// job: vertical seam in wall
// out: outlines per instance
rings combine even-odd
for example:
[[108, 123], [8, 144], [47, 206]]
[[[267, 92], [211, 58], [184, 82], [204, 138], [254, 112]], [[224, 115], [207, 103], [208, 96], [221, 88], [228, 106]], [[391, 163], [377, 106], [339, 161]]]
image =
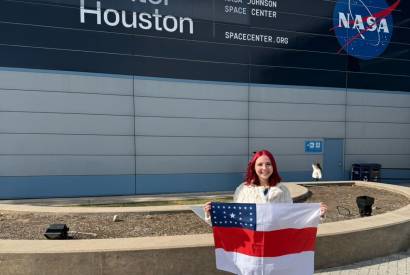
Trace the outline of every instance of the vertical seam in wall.
[[347, 116], [348, 96], [348, 71], [349, 63], [348, 65], [349, 60], [347, 55], [346, 58], [346, 64], [345, 83], [345, 108], [344, 127], [344, 133], [343, 152], [343, 173], [345, 176], [346, 166], [346, 154], [347, 134]]
[[135, 104], [135, 77], [133, 74], [132, 79], [132, 94], [133, 116], [133, 135], [134, 153], [134, 160], [133, 164], [134, 174], [134, 193], [136, 196], [136, 189], [137, 191], [136, 184], [137, 186], [136, 171], [136, 158], [137, 154], [136, 149], [136, 134], [135, 119], [136, 115]]
[[215, 0], [212, 1], [213, 9], [211, 10], [213, 10], [212, 14], [212, 18], [213, 24], [212, 23], [213, 27], [213, 38], [215, 38], [215, 26], [216, 28], [215, 23]]
[[250, 98], [251, 80], [251, 57], [249, 48], [247, 49], [248, 51], [248, 93], [247, 116], [247, 126], [248, 130], [247, 141], [247, 149], [248, 159], [250, 159]]

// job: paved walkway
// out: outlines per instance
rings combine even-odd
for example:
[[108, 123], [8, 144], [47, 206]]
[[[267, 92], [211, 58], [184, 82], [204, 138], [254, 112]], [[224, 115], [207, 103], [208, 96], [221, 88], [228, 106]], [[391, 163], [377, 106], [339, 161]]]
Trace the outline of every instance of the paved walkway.
[[410, 249], [408, 251], [384, 257], [361, 262], [351, 265], [318, 271], [314, 274], [323, 275], [410, 275]]

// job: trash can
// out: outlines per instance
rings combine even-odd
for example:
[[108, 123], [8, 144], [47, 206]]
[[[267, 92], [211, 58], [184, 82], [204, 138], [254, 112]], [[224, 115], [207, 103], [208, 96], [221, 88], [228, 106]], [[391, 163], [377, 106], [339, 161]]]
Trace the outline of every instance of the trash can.
[[367, 181], [380, 182], [381, 175], [380, 174], [381, 165], [380, 164], [372, 163], [363, 163], [359, 164], [352, 164], [351, 176], [351, 180], [358, 180]]
[[359, 196], [356, 198], [356, 202], [359, 209], [360, 216], [363, 217], [367, 216], [371, 216], [372, 212], [372, 205], [373, 205], [375, 200], [373, 197], [367, 196]]

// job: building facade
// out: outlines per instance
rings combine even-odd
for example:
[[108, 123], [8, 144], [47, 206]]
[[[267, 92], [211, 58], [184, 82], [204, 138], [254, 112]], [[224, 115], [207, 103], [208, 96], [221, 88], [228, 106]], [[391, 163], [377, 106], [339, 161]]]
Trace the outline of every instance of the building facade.
[[268, 149], [275, 155], [280, 173], [285, 181], [306, 181], [311, 179], [311, 163], [322, 163], [325, 180], [348, 180], [352, 163], [378, 163], [382, 165], [382, 182], [410, 182], [410, 11], [408, 1], [324, 1], [192, 0], [18, 0], [0, 0], [0, 199], [145, 194], [232, 190], [241, 182], [250, 156], [255, 150]]

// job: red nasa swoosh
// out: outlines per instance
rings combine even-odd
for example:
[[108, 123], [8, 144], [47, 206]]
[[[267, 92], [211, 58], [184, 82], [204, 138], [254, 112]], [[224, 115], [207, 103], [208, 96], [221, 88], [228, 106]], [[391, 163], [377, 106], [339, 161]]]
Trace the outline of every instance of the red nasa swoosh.
[[[396, 2], [389, 7], [384, 10], [381, 11], [374, 14], [373, 15], [372, 17], [376, 18], [376, 23], [382, 19], [383, 18], [391, 14], [391, 12], [395, 10], [400, 3], [400, 0], [397, 0]], [[346, 43], [341, 49], [337, 52], [338, 54], [344, 49], [351, 43], [355, 40], [362, 34], [368, 31], [372, 26], [368, 26], [353, 37], [348, 41]], [[332, 28], [331, 27], [330, 31], [333, 30], [339, 26], [336, 26]], [[366, 16], [368, 17], [364, 17], [364, 21], [366, 21], [366, 19], [372, 16]], [[354, 23], [355, 20], [350, 20], [349, 23]]]

